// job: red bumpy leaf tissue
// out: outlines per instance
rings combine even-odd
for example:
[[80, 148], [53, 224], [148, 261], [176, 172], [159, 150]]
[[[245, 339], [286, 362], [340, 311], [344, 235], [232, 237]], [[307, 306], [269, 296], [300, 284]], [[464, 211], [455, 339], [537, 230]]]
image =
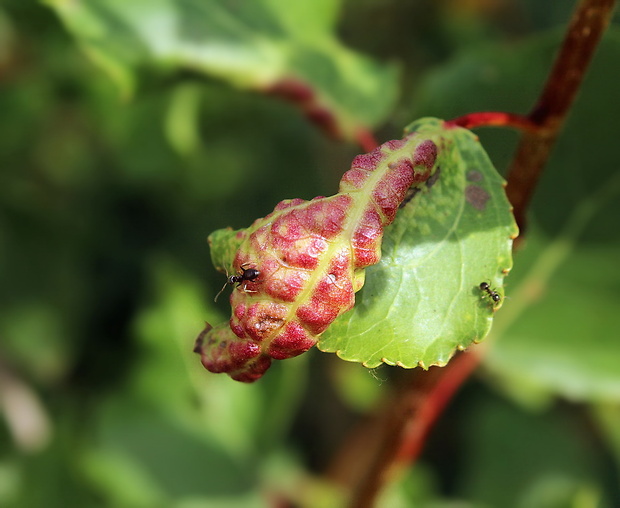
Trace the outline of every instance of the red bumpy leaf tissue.
[[319, 336], [340, 315], [354, 307], [355, 293], [364, 285], [364, 268], [380, 261], [383, 229], [393, 221], [410, 188], [426, 181], [433, 174], [438, 148], [434, 141], [413, 133], [401, 140], [389, 141], [367, 154], [357, 156], [341, 180], [338, 194], [330, 197], [317, 197], [310, 201], [291, 199], [280, 202], [270, 214], [256, 221], [248, 228], [234, 233], [235, 243], [239, 246], [232, 263], [233, 269], [239, 274], [250, 268], [258, 270], [258, 276], [250, 280], [243, 280], [234, 288], [230, 297], [232, 316], [229, 322], [213, 327], [208, 324], [196, 341], [195, 351], [201, 355], [202, 365], [211, 372], [227, 373], [237, 381], [253, 382], [262, 376], [274, 359], [281, 360], [297, 356], [315, 345]]

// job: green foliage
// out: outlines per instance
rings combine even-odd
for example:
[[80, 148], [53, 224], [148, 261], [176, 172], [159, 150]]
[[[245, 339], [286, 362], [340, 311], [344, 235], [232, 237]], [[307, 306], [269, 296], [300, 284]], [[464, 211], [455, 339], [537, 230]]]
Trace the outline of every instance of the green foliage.
[[300, 0], [292, 3], [285, 0], [261, 0], [239, 5], [223, 0], [133, 0], [129, 2], [102, 0], [75, 3], [62, 0], [47, 0], [90, 57], [112, 75], [125, 95], [135, 92], [138, 67], [155, 67], [169, 72], [184, 69], [216, 77], [240, 88], [282, 93], [303, 104], [309, 114], [334, 116], [335, 129], [353, 139], [359, 129], [375, 126], [386, 118], [396, 96], [396, 74], [393, 66], [381, 65], [344, 47], [333, 34], [340, 2], [329, 0]]
[[[212, 269], [206, 238], [211, 231], [228, 226], [239, 228], [268, 213], [276, 202], [294, 195], [305, 199], [331, 192], [359, 148], [327, 140], [292, 107], [258, 93], [262, 64], [273, 79], [292, 75], [310, 85], [350, 137], [352, 126], [380, 126], [379, 140], [399, 138], [404, 123], [425, 116], [448, 118], [478, 110], [527, 111], [537, 96], [556, 50], [570, 3], [549, 6], [534, 0], [492, 3], [420, 2], [389, 0], [290, 2], [280, 9], [277, 2], [111, 2], [6, 0], [0, 3], [0, 480], [0, 506], [10, 508], [155, 508], [262, 508], [283, 497], [303, 506], [338, 505], [346, 493], [317, 479], [360, 412], [383, 402], [393, 374], [401, 371], [384, 366], [371, 371], [317, 352], [275, 364], [262, 382], [248, 386], [205, 372], [191, 348], [203, 321], [225, 321], [227, 304], [212, 301], [226, 277]], [[433, 434], [419, 463], [385, 491], [379, 506], [610, 507], [620, 505], [620, 412], [618, 408], [620, 303], [618, 272], [617, 134], [620, 36], [615, 25], [603, 42], [535, 196], [527, 239], [501, 292], [506, 294], [485, 345], [487, 358], [477, 377], [459, 394]], [[219, 14], [235, 5], [249, 32], [235, 37], [220, 29], [244, 57], [236, 74], [217, 74], [191, 58], [174, 31], [143, 25], [172, 10], [171, 23], [189, 19], [178, 34], [206, 43], [207, 34], [193, 32], [200, 23], [216, 23], [198, 19], [208, 4]], [[509, 162], [517, 135], [501, 130], [475, 132], [500, 173]], [[396, 96], [392, 61], [404, 62], [398, 109], [389, 116]], [[122, 100], [100, 65], [114, 76], [124, 93]], [[373, 60], [347, 49], [341, 39], [373, 56]], [[71, 11], [84, 17], [70, 24]]]

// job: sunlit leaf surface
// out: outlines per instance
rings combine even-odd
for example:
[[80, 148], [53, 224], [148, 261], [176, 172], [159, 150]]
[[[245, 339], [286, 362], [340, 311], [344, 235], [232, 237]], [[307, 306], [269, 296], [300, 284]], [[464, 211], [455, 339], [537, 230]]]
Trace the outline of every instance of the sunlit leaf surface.
[[[494, 311], [499, 308], [479, 286], [485, 281], [501, 295], [504, 276], [511, 267], [511, 239], [517, 232], [503, 188], [503, 182], [474, 135], [463, 129], [450, 129], [440, 132], [448, 147], [438, 154], [439, 177], [401, 210], [394, 223], [386, 229], [381, 263], [367, 270], [366, 284], [357, 296], [355, 308], [335, 321], [320, 340], [319, 349], [335, 352], [343, 359], [362, 362], [369, 367], [375, 367], [382, 362], [409, 367], [445, 364], [456, 350], [484, 338], [490, 328]], [[412, 124], [411, 130], [419, 128], [419, 124]]]

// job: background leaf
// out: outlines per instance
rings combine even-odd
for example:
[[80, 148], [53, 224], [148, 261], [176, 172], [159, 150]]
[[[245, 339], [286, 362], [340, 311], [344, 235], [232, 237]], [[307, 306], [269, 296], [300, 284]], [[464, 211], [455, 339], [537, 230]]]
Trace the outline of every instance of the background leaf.
[[549, 508], [567, 506], [593, 506], [609, 507], [613, 506], [605, 495], [606, 465], [593, 451], [593, 447], [585, 440], [583, 425], [564, 407], [551, 414], [529, 414], [520, 412], [516, 406], [495, 398], [488, 391], [485, 398], [471, 401], [475, 410], [464, 421], [461, 436], [464, 449], [464, 459], [461, 474], [458, 481], [457, 491], [476, 506], [500, 506], [508, 508]]
[[63, 0], [47, 0], [89, 55], [114, 78], [125, 95], [132, 93], [136, 86], [138, 68], [155, 67], [170, 71], [184, 69], [219, 78], [237, 87], [281, 94], [299, 104], [306, 114], [336, 134], [355, 140], [358, 130], [372, 128], [385, 119], [396, 99], [396, 74], [395, 67], [377, 63], [347, 48], [338, 41], [333, 31], [340, 3], [327, 0], [302, 0], [292, 3], [281, 0], [263, 0], [236, 4], [223, 0], [134, 0], [130, 2], [115, 0], [98, 0], [90, 2], [67, 2]]

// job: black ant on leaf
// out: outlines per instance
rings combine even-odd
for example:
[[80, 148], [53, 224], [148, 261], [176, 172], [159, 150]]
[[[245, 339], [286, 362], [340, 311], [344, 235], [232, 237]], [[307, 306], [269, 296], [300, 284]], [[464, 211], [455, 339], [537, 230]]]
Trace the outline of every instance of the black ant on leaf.
[[489, 283], [485, 282], [481, 282], [479, 285], [480, 290], [481, 290], [487, 293], [487, 294], [492, 300], [495, 304], [499, 303], [501, 300], [501, 295], [496, 291], [490, 287]]
[[[232, 285], [237, 283], [237, 287], [240, 287], [242, 283], [249, 282], [254, 282], [260, 276], [260, 271], [254, 268], [243, 268], [249, 264], [249, 263], [240, 266], [241, 270], [237, 275], [231, 275], [227, 277], [227, 280], [222, 288], [215, 297], [214, 301], [216, 301], [227, 285]], [[244, 291], [249, 292], [256, 292], [254, 291], [247, 290], [244, 284]]]

